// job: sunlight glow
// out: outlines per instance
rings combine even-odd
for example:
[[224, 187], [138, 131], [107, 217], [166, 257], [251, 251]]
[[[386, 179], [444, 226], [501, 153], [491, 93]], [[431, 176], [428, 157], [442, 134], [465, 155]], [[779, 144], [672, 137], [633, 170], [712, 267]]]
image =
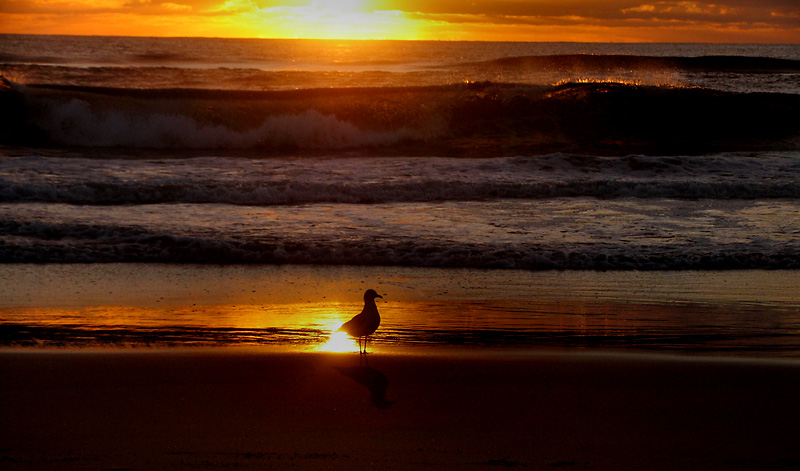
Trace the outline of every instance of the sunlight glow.
[[[345, 314], [340, 313], [338, 309], [331, 310], [329, 305], [324, 319], [317, 314], [316, 316], [316, 323], [321, 331], [329, 333], [326, 341], [315, 348], [315, 351], [337, 353], [354, 352], [358, 352], [358, 346], [355, 339], [350, 336], [346, 333], [338, 330], [343, 325]], [[328, 315], [333, 315], [333, 317], [328, 317]]]
[[317, 349], [318, 351], [339, 353], [350, 352], [354, 352], [358, 351], [358, 347], [355, 341], [355, 339], [343, 332], [334, 331], [331, 334], [327, 342], [321, 345]]
[[257, 9], [255, 14], [263, 24], [264, 31], [262, 37], [285, 37], [329, 39], [413, 39], [417, 36], [415, 23], [407, 18], [403, 12], [390, 10], [379, 10], [369, 7], [370, 0], [345, 0], [334, 2], [314, 1], [307, 5], [297, 6], [280, 6]]

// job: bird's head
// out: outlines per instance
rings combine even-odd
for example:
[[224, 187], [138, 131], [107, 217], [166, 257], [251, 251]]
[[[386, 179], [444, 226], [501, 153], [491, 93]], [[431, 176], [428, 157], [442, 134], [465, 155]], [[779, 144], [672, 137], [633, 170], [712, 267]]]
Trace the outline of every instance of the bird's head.
[[364, 296], [364, 300], [367, 301], [371, 301], [375, 299], [376, 298], [381, 298], [382, 300], [382, 296], [377, 293], [374, 289], [370, 289], [365, 292]]

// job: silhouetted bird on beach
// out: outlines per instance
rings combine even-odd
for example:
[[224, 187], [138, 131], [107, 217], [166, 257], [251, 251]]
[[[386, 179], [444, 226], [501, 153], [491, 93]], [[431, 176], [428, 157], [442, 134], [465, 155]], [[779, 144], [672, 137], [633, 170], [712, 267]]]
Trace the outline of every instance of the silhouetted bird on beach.
[[[375, 298], [383, 298], [374, 289], [368, 289], [364, 295], [364, 307], [361, 313], [357, 315], [341, 326], [339, 330], [345, 332], [351, 336], [358, 338], [360, 354], [366, 354], [368, 336], [374, 333], [380, 324], [381, 319], [375, 302]], [[364, 340], [362, 350], [362, 336]]]

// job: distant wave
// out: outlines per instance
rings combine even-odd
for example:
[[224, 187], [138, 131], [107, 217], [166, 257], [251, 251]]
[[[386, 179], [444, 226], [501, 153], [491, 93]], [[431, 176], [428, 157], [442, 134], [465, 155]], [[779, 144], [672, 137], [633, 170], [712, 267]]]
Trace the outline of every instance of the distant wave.
[[[91, 63], [97, 64], [100, 63], [112, 64], [133, 63], [148, 64], [169, 63], [198, 63], [204, 60], [200, 57], [195, 55], [161, 51], [155, 52], [151, 51], [147, 52], [119, 55], [115, 57], [93, 57], [87, 60]], [[73, 57], [66, 57], [55, 55], [25, 54], [3, 52], [5, 53], [0, 53], [0, 63], [13, 64], [40, 64], [69, 65], [76, 59]]]
[[[479, 61], [446, 63], [428, 67], [433, 69], [458, 67], [463, 68], [534, 68], [538, 70], [613, 69], [640, 69], [644, 70], [663, 69], [718, 72], [725, 71], [744, 73], [758, 73], [782, 71], [793, 72], [800, 72], [800, 60], [769, 57], [760, 57], [737, 55], [667, 56], [620, 54], [585, 54], [553, 54], [514, 56]], [[160, 51], [148, 51], [111, 58], [92, 58], [93, 63], [138, 64], [181, 63], [197, 63], [210, 60], [201, 56], [184, 51], [180, 52]], [[0, 63], [15, 64], [68, 64], [70, 59], [54, 55], [24, 54], [6, 52], [0, 54]], [[382, 59], [378, 60], [351, 60], [344, 62], [340, 60], [326, 64], [333, 70], [338, 66], [389, 66], [403, 64], [400, 60]], [[233, 61], [245, 62], [241, 57]]]
[[311, 89], [276, 92], [256, 92], [213, 90], [135, 90], [83, 87], [8, 87], [0, 93], [4, 130], [0, 132], [0, 143], [63, 146], [192, 149], [254, 149], [273, 154], [367, 149], [416, 155], [496, 156], [564, 152], [607, 154], [647, 153], [652, 154], [701, 153], [729, 150], [793, 150], [800, 147], [800, 95], [726, 93], [703, 89], [611, 83], [569, 83], [553, 86], [540, 86], [486, 83], [423, 87]]
[[64, 63], [65, 59], [55, 56], [31, 55], [8, 53], [0, 53], [0, 63], [25, 63], [48, 64], [53, 64]]
[[624, 69], [658, 69], [665, 70], [674, 69], [700, 71], [733, 71], [741, 73], [754, 73], [784, 71], [800, 72], [800, 60], [760, 57], [736, 56], [704, 56], [692, 57], [627, 55], [623, 54], [567, 54], [563, 55], [545, 55], [506, 57], [487, 61], [460, 63], [460, 67], [536, 68], [540, 70], [555, 69], [603, 69], [607, 70]]

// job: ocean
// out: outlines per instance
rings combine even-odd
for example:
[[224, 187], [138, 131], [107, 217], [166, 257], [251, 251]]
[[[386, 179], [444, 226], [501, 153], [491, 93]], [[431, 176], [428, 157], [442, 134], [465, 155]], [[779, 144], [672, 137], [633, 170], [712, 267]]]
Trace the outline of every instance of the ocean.
[[[796, 356], [800, 342], [800, 298], [797, 294], [800, 249], [800, 45], [687, 44], [627, 44], [268, 40], [0, 35], [0, 263], [0, 346], [323, 344], [329, 328], [348, 313], [325, 314], [326, 300], [304, 294], [278, 304], [284, 284], [310, 277], [337, 279], [337, 295], [350, 289], [349, 308], [358, 312], [361, 292], [376, 283], [389, 301], [376, 344], [400, 346], [560, 347], [730, 352]], [[175, 302], [169, 309], [153, 307], [147, 296], [175, 277], [192, 279], [164, 295]], [[256, 293], [244, 315], [213, 280], [228, 279], [226, 290]], [[324, 321], [301, 321], [309, 302]], [[444, 302], [457, 304], [455, 316], [442, 316]], [[215, 308], [190, 310], [196, 297]], [[200, 288], [218, 292], [214, 300], [203, 298]], [[106, 287], [95, 293], [85, 279]], [[42, 278], [61, 286], [42, 289]], [[310, 284], [330, 296], [333, 288]], [[408, 293], [426, 292], [425, 301]]]

